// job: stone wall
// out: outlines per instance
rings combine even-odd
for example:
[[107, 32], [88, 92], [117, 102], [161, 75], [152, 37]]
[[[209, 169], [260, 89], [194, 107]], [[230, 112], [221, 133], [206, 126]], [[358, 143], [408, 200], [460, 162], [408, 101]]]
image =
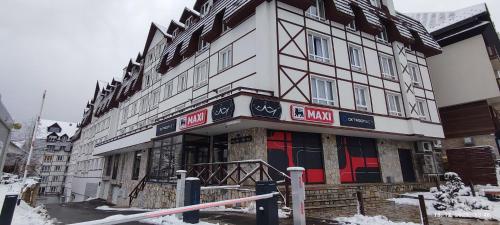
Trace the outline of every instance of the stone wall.
[[[497, 159], [500, 159], [500, 156], [496, 142], [496, 138], [494, 134], [490, 134], [488, 135], [484, 135], [472, 136], [475, 146], [491, 146], [493, 149], [494, 154], [496, 155]], [[449, 149], [466, 147], [464, 143], [464, 138], [448, 138], [442, 141], [443, 149]]]
[[[266, 129], [262, 128], [252, 128], [249, 129], [231, 133], [229, 134], [228, 157], [228, 162], [235, 161], [250, 160], [257, 159], [261, 159], [267, 162], [267, 133]], [[250, 142], [235, 144], [231, 144], [231, 139], [239, 137], [244, 137], [247, 136], [252, 136], [252, 141]]]
[[[412, 151], [412, 155], [415, 155], [414, 144], [413, 142], [409, 142], [397, 141], [393, 140], [379, 139], [377, 142], [380, 163], [382, 176], [384, 183], [389, 183], [388, 177], [391, 177], [393, 183], [403, 183], [403, 178], [401, 168], [398, 149], [403, 149]], [[413, 156], [414, 162], [413, 161], [414, 168], [417, 168], [415, 161], [416, 156]], [[418, 178], [418, 171], [415, 171]]]
[[328, 134], [323, 134], [322, 137], [324, 166], [326, 178], [326, 184], [340, 184], [340, 175], [338, 158], [338, 154], [336, 136]]

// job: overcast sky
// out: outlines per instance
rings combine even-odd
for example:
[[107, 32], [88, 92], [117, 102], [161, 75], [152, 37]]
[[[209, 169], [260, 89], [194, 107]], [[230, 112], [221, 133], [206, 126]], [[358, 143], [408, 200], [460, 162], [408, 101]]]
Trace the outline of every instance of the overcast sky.
[[[121, 78], [121, 71], [131, 57], [135, 58], [138, 53], [143, 50], [150, 23], [154, 21], [167, 26], [171, 19], [178, 19], [185, 5], [191, 7], [195, 0], [23, 0], [2, 0], [0, 12], [0, 92], [3, 102], [16, 120], [25, 121], [34, 118], [38, 110], [43, 90], [48, 91], [43, 118], [57, 120], [79, 122], [87, 101], [91, 98], [97, 80], [108, 82], [114, 77]], [[395, 0], [397, 10], [403, 12], [434, 11], [446, 11], [460, 8], [483, 2], [487, 2], [496, 24], [500, 24], [500, 1], [496, 0]]]

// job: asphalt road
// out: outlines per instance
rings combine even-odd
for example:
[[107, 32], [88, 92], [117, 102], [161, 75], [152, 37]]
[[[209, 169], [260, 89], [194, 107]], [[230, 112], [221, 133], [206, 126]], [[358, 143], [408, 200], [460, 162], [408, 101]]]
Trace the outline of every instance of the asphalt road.
[[[101, 219], [111, 216], [120, 214], [125, 215], [140, 213], [136, 211], [112, 211], [96, 210], [96, 207], [106, 205], [105, 201], [101, 200], [91, 200], [93, 201], [74, 203], [52, 204], [46, 204], [46, 209], [51, 217], [57, 219], [59, 224], [69, 224], [82, 222]], [[200, 215], [202, 221], [225, 225], [256, 225], [255, 215], [235, 212], [201, 212]], [[338, 223], [331, 221], [310, 218], [307, 222], [308, 225], [337, 225]], [[293, 221], [290, 219], [285, 219], [280, 221], [280, 225], [292, 225]], [[146, 223], [132, 222], [130, 223], [124, 223], [124, 225], [140, 225]]]

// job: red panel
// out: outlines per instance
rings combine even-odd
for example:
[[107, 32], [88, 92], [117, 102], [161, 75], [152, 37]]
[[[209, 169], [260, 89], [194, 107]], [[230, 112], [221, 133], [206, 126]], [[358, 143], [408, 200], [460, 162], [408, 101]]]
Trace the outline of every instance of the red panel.
[[307, 169], [305, 173], [305, 179], [306, 183], [310, 184], [319, 183], [325, 183], [325, 173], [324, 169]]

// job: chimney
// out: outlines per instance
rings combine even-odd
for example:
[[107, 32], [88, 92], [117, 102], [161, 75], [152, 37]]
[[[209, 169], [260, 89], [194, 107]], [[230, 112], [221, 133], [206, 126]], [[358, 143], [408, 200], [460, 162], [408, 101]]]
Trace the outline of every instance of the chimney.
[[382, 0], [382, 2], [388, 9], [389, 13], [393, 16], [397, 16], [397, 15], [394, 5], [394, 0]]

